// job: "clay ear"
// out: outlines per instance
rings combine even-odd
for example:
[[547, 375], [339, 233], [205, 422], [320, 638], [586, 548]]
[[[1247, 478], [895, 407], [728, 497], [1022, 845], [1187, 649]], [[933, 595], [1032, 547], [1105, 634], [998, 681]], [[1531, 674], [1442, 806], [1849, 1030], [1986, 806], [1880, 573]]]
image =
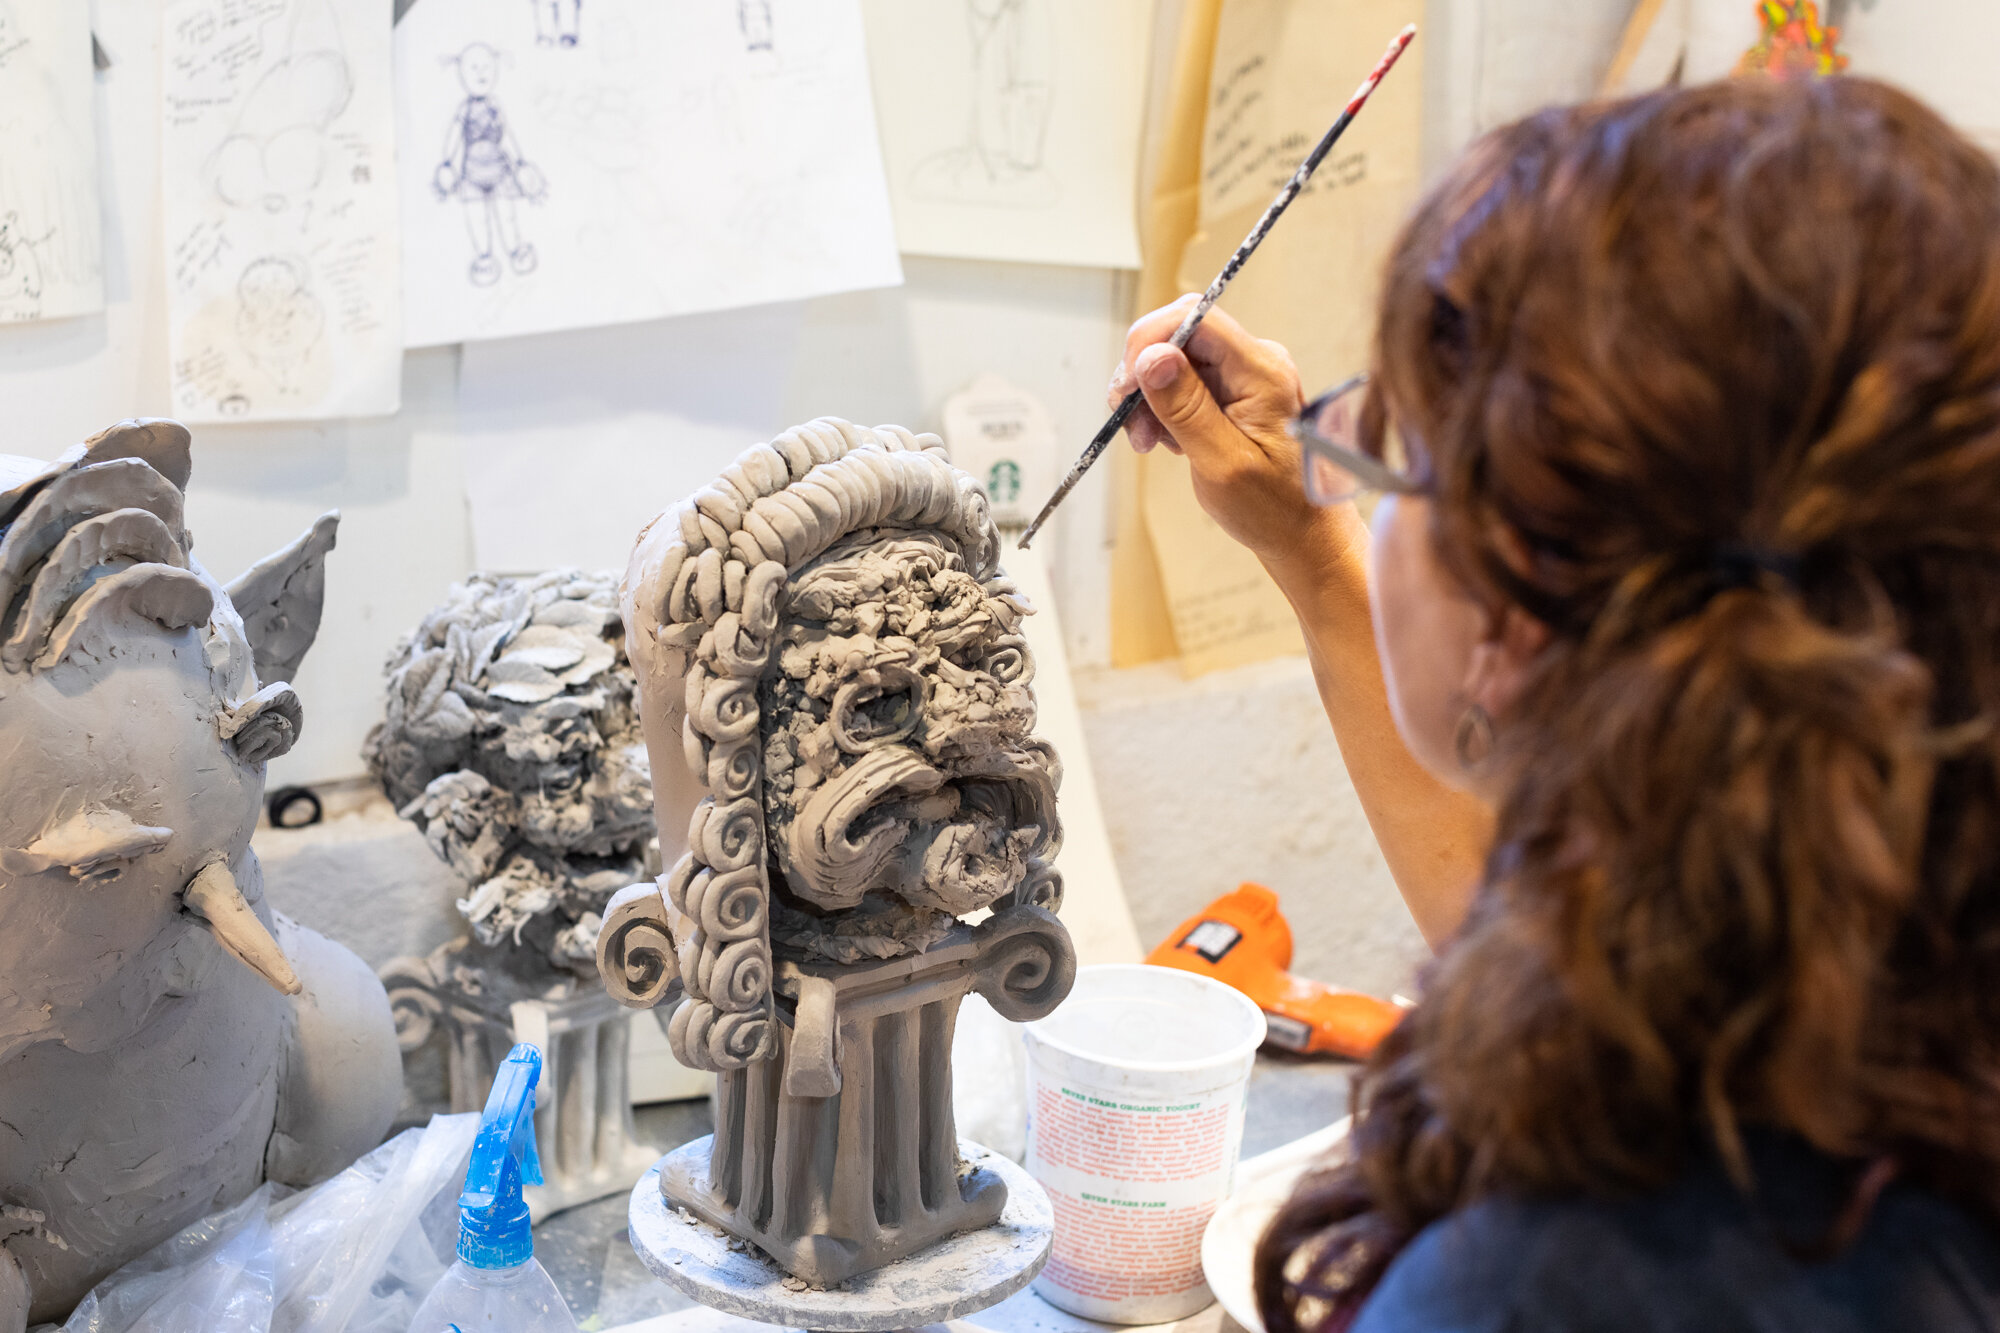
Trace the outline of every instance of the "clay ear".
[[295, 743], [302, 725], [302, 707], [297, 696], [288, 683], [280, 681], [264, 687], [242, 704], [223, 713], [218, 719], [218, 732], [247, 764], [261, 764], [287, 753]]
[[156, 564], [185, 569], [187, 561], [165, 525], [153, 512], [129, 507], [85, 520], [69, 530], [40, 568], [12, 630], [0, 648], [0, 666], [10, 673], [22, 670], [44, 649], [62, 611], [90, 586], [100, 568], [117, 565]]
[[125, 508], [141, 508], [159, 518], [177, 543], [184, 542], [182, 493], [142, 459], [125, 458], [64, 469], [42, 480], [0, 533], [0, 607], [11, 606], [17, 591], [37, 564], [50, 555], [73, 526], [84, 520]]
[[265, 684], [290, 680], [317, 636], [323, 608], [325, 555], [334, 548], [339, 511], [328, 511], [290, 545], [256, 563], [225, 589], [243, 622], [251, 646], [258, 680]]
[[185, 494], [191, 474], [190, 433], [184, 425], [169, 418], [134, 418], [115, 423], [83, 443], [84, 458], [89, 464], [123, 458], [137, 458], [146, 462]]
[[138, 620], [169, 631], [205, 625], [213, 608], [210, 586], [193, 572], [159, 564], [133, 565], [96, 582], [70, 604], [33, 664], [38, 669], [48, 669], [76, 652], [108, 658], [120, 628]]

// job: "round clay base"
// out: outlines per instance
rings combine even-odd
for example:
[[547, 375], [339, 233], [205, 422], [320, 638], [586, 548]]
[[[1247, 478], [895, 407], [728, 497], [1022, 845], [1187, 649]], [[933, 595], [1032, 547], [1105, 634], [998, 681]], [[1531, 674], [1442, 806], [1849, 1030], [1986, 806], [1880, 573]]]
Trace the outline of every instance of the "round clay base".
[[[960, 1151], [970, 1164], [998, 1173], [1008, 1189], [1007, 1203], [996, 1225], [948, 1238], [920, 1252], [825, 1290], [791, 1290], [785, 1283], [799, 1284], [759, 1249], [668, 1204], [661, 1192], [658, 1163], [639, 1180], [631, 1194], [628, 1231], [636, 1254], [654, 1275], [706, 1307], [763, 1323], [835, 1333], [883, 1333], [956, 1319], [989, 1307], [1027, 1286], [1045, 1264], [1052, 1244], [1053, 1214], [1046, 1192], [1021, 1166], [976, 1144], [961, 1140]], [[662, 1160], [687, 1159], [704, 1174], [713, 1139], [703, 1137]]]

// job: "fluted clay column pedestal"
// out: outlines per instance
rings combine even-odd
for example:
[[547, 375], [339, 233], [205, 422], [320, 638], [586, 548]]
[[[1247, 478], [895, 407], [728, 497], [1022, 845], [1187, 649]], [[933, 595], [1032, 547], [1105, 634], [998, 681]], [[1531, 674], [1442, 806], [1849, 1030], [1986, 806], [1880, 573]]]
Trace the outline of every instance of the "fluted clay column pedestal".
[[1044, 1015], [1070, 988], [1075, 960], [1059, 924], [1041, 908], [1015, 906], [954, 934], [920, 955], [860, 965], [780, 963], [775, 988], [784, 999], [775, 1057], [719, 1075], [715, 1134], [668, 1155], [634, 1188], [630, 1216], [631, 1242], [650, 1270], [706, 1306], [760, 1321], [837, 1333], [913, 1328], [982, 1310], [1027, 1285], [1046, 1261], [1053, 1229], [1051, 1206], [1041, 1186], [1010, 1160], [957, 1137], [952, 1106], [952, 1041], [959, 1004], [975, 988], [1005, 1017], [1018, 1020]]

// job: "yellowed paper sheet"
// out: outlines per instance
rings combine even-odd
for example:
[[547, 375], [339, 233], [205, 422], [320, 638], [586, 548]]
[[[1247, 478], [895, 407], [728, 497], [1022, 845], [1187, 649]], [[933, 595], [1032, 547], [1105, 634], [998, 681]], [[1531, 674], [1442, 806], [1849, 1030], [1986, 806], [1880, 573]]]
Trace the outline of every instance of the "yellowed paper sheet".
[[[1182, 253], [1178, 286], [1198, 290], [1218, 270], [1399, 28], [1421, 17], [1422, 0], [1350, 0], [1335, 6], [1310, 0], [1225, 0], [1215, 42], [1203, 147], [1199, 228]], [[1254, 332], [1289, 346], [1309, 392], [1366, 366], [1383, 259], [1419, 186], [1423, 41], [1420, 36], [1221, 303]], [[1184, 667], [1192, 675], [1302, 650], [1291, 609], [1255, 561], [1200, 512], [1186, 483], [1184, 465], [1148, 460], [1139, 492]]]
[[[1222, 0], [1181, 0], [1169, 56], [1155, 61], [1166, 85], [1154, 94], [1139, 222], [1144, 260], [1135, 300], [1135, 315], [1160, 306], [1176, 295], [1179, 259], [1198, 222], [1202, 130], [1205, 125], [1209, 76]], [[1111, 654], [1114, 667], [1134, 666], [1179, 655], [1161, 577], [1141, 498], [1143, 479], [1159, 460], [1133, 454], [1120, 444], [1111, 457], [1115, 509], [1111, 578]]]

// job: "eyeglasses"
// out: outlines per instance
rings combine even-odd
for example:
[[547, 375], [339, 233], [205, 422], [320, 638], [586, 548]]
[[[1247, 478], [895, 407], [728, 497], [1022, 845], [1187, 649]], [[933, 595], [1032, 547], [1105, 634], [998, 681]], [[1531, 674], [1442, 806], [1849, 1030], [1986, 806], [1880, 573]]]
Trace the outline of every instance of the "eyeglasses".
[[[1412, 472], [1412, 461], [1399, 431], [1381, 418], [1374, 396], [1365, 392], [1370, 380], [1366, 373], [1356, 375], [1310, 401], [1289, 425], [1289, 432], [1301, 445], [1305, 492], [1313, 504], [1324, 506], [1339, 504], [1367, 491], [1407, 494], [1422, 493], [1426, 484]], [[1371, 434], [1381, 443], [1373, 450], [1363, 444]]]

